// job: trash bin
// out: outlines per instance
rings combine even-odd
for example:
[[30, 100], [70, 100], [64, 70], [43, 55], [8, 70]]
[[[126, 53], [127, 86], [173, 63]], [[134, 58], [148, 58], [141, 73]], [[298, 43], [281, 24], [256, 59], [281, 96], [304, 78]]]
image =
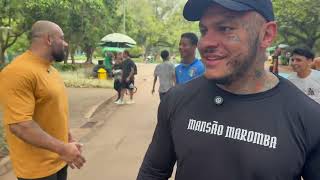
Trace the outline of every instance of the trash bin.
[[100, 68], [98, 71], [98, 79], [101, 80], [106, 80], [108, 75], [107, 76], [107, 72], [104, 68]]

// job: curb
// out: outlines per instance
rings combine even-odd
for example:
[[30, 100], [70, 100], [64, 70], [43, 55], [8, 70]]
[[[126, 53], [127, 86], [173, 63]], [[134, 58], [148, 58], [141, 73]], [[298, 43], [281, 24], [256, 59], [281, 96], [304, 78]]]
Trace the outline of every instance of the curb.
[[[95, 114], [101, 110], [107, 105], [112, 102], [112, 100], [116, 97], [114, 96], [109, 97], [111, 98], [107, 98], [107, 99], [100, 102], [96, 105], [92, 106], [88, 112], [88, 113], [85, 114], [85, 118], [89, 119], [88, 120], [86, 123], [90, 122], [90, 120]], [[0, 162], [0, 176], [4, 175], [12, 170], [12, 164], [10, 159], [8, 154], [8, 156], [4, 157]], [[85, 137], [86, 135], [82, 136], [84, 137], [79, 137], [79, 139], [81, 139]], [[78, 128], [80, 128], [79, 126]]]
[[92, 107], [90, 109], [85, 115], [84, 117], [87, 119], [90, 119], [91, 118], [98, 112], [106, 105], [110, 103], [116, 95], [114, 95], [107, 99], [99, 102], [97, 105], [95, 105]]

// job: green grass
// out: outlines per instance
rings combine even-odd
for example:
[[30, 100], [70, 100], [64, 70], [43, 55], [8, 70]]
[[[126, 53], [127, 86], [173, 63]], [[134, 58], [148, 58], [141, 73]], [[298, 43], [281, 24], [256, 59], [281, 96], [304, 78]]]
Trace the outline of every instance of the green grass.
[[0, 158], [8, 154], [8, 151], [6, 143], [4, 139], [4, 135], [3, 130], [2, 123], [0, 120]]
[[[87, 58], [86, 57], [85, 55], [80, 55], [82, 56], [75, 56], [75, 62], [78, 63], [85, 63]], [[103, 57], [94, 57], [93, 60], [94, 63], [97, 64], [98, 60], [102, 60], [105, 58]], [[69, 61], [70, 62], [71, 62], [70, 58]]]
[[99, 80], [95, 78], [91, 77], [91, 69], [93, 68], [82, 68], [78, 70], [70, 72], [61, 72], [61, 75], [64, 80], [65, 84], [67, 87], [80, 88], [113, 88], [113, 81], [111, 80]]
[[133, 61], [137, 63], [144, 63], [144, 59], [142, 58], [132, 58]]

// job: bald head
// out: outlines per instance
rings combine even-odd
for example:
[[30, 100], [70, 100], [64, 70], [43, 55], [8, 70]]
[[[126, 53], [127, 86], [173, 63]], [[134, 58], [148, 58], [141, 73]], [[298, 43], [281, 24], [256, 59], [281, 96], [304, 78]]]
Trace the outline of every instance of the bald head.
[[65, 52], [68, 46], [68, 44], [64, 39], [64, 34], [61, 28], [56, 24], [52, 22], [48, 21], [37, 21], [32, 27], [31, 35], [32, 37], [31, 48], [30, 46], [31, 51], [51, 61], [55, 60], [56, 61], [60, 62], [61, 61], [65, 58]]
[[46, 21], [40, 20], [42, 21], [38, 21], [32, 26], [31, 35], [33, 41], [35, 38], [44, 37], [42, 36], [47, 35], [51, 36], [57, 33], [62, 33], [62, 29], [56, 24], [52, 22], [48, 21]]

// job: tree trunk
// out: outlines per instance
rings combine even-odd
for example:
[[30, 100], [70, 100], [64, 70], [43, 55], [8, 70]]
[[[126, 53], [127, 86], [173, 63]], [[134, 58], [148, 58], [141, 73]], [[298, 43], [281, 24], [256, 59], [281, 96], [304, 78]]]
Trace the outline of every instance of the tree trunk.
[[70, 55], [72, 63], [73, 64], [75, 64], [75, 60], [74, 56], [76, 51], [76, 48], [72, 48], [71, 46], [70, 51]]
[[87, 48], [86, 49], [86, 55], [87, 59], [85, 63], [89, 64], [93, 64], [92, 60], [93, 60], [92, 56], [93, 57], [94, 48], [90, 47], [89, 47]]
[[148, 63], [148, 59], [147, 58], [150, 53], [151, 49], [151, 45], [146, 45], [145, 53], [144, 58], [145, 58], [144, 61], [146, 63]]
[[0, 65], [4, 64], [5, 62], [5, 50], [1, 49], [0, 50]]
[[70, 54], [71, 58], [72, 64], [76, 64], [75, 63], [74, 53], [72, 53]]
[[68, 63], [69, 53], [69, 49], [67, 49], [66, 52], [66, 56], [64, 60], [64, 64], [67, 64]]

